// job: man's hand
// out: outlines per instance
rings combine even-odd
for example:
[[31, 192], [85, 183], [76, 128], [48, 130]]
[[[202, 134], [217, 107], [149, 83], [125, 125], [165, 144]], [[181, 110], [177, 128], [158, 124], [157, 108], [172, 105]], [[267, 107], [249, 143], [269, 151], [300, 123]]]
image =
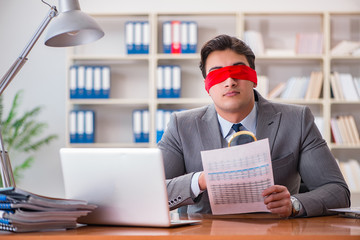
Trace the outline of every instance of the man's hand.
[[198, 183], [201, 191], [203, 191], [207, 189], [207, 186], [205, 178], [204, 172], [201, 172], [200, 177], [199, 175]]
[[273, 213], [277, 214], [281, 217], [288, 217], [291, 215], [292, 211], [292, 204], [290, 198], [290, 194], [288, 190], [285, 186], [277, 185], [273, 185], [263, 191], [262, 195], [264, 198], [264, 203], [269, 210]]

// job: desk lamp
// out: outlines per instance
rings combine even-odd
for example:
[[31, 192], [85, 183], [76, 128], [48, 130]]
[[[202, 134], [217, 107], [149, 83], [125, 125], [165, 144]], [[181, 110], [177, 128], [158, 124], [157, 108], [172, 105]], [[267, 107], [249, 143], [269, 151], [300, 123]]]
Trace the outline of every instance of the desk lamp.
[[[1, 79], [0, 84], [0, 96], [4, 91], [5, 89], [11, 81], [20, 70], [27, 60], [28, 55], [45, 29], [53, 18], [55, 18], [51, 25], [45, 38], [45, 45], [55, 47], [63, 47], [74, 46], [89, 43], [99, 39], [104, 36], [104, 33], [94, 19], [82, 12], [81, 12], [78, 0], [59, 0], [59, 5], [60, 13], [57, 11], [56, 6], [51, 6], [43, 0], [40, 1], [49, 6], [50, 10], [41, 24], [33, 36], [20, 55]], [[15, 182], [9, 156], [5, 149], [1, 132], [1, 125], [0, 128], [0, 145], [1, 149], [0, 164], [0, 171], [3, 183], [3, 187], [15, 187]]]

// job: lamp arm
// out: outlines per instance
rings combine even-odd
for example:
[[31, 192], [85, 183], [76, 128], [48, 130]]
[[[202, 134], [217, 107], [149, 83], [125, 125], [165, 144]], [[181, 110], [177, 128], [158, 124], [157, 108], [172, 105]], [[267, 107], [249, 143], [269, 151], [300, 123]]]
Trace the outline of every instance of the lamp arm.
[[[28, 55], [47, 26], [52, 19], [58, 15], [58, 11], [54, 5], [50, 10], [41, 24], [29, 42], [24, 49], [21, 54], [12, 65], [2, 78], [0, 82], [0, 94], [1, 96], [5, 89], [20, 70], [25, 63]], [[1, 150], [0, 165], [0, 169], [3, 185], [3, 187], [15, 187], [15, 181], [10, 161], [9, 157], [5, 150], [2, 136], [1, 131], [1, 126], [0, 129], [0, 142]]]
[[47, 26], [52, 19], [53, 18], [57, 16], [58, 12], [55, 6], [53, 6], [50, 10], [41, 24], [29, 42], [24, 49], [21, 54], [12, 65], [10, 68], [2, 78], [0, 82], [0, 94], [1, 96], [5, 89], [12, 80], [20, 70], [21, 68], [25, 63], [28, 55]]

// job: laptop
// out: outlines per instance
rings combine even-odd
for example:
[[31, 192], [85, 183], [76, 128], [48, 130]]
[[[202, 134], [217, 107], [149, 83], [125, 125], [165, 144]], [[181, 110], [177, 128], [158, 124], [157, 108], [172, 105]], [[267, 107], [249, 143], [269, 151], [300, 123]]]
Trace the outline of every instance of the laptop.
[[61, 148], [60, 155], [63, 174], [66, 198], [84, 200], [91, 204], [97, 205], [96, 209], [86, 216], [78, 219], [79, 223], [109, 225], [138, 226], [159, 227], [169, 227], [199, 223], [201, 221], [195, 220], [177, 220], [171, 221], [170, 213], [168, 205], [168, 200], [162, 155], [160, 150], [156, 148]]

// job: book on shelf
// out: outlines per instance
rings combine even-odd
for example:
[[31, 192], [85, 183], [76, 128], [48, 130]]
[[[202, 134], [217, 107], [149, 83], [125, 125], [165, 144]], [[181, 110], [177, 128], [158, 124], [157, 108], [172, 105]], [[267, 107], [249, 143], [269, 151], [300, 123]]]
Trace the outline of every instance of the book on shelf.
[[125, 34], [126, 44], [127, 54], [147, 54], [149, 53], [150, 31], [149, 22], [147, 21], [127, 21], [125, 24]]
[[69, 125], [70, 143], [94, 143], [95, 139], [95, 112], [91, 110], [71, 110], [69, 116]]
[[145, 109], [135, 109], [132, 114], [133, 122], [133, 130], [134, 142], [137, 143], [148, 143], [149, 141], [149, 128], [150, 122], [149, 115], [149, 111]]
[[346, 144], [355, 145], [360, 144], [360, 141], [358, 129], [356, 125], [354, 117], [351, 115], [340, 115], [342, 116], [333, 117], [331, 118], [330, 123], [333, 140], [336, 144]]
[[165, 65], [161, 66], [157, 66], [157, 97], [160, 98], [180, 98], [181, 92], [181, 70], [180, 66], [176, 65]]
[[70, 81], [69, 85], [70, 91], [70, 99], [90, 99], [105, 98], [109, 98], [110, 92], [110, 66], [92, 66], [74, 65], [70, 67]]
[[343, 73], [333, 72], [330, 77], [331, 88], [334, 99], [337, 100], [356, 101], [360, 100], [360, 78], [358, 77], [353, 77], [351, 74], [347, 73]]
[[323, 52], [323, 35], [322, 33], [314, 32], [303, 32], [305, 33], [300, 33], [296, 34], [296, 37], [295, 50], [297, 54], [322, 54]]
[[339, 161], [339, 166], [342, 173], [346, 182], [348, 185], [350, 191], [353, 192], [360, 192], [360, 167], [359, 160], [354, 159], [350, 159], [346, 161]]
[[310, 77], [309, 84], [304, 98], [306, 99], [304, 100], [318, 99], [320, 98], [322, 90], [323, 84], [323, 73], [319, 71], [312, 71]]
[[267, 98], [270, 99], [278, 98], [281, 94], [285, 88], [286, 86], [286, 82], [281, 82], [278, 84], [268, 93]]
[[306, 92], [308, 88], [309, 82], [309, 77], [291, 77], [287, 82], [285, 88], [281, 94], [280, 97], [282, 99], [304, 99]]
[[65, 199], [51, 198], [39, 195], [37, 195], [19, 188], [12, 187], [0, 189], [0, 229], [4, 231], [21, 232], [28, 232], [50, 230], [58, 230], [74, 228], [77, 226], [77, 219], [82, 216], [85, 216], [97, 207], [97, 206], [89, 204], [85, 201], [79, 200]]
[[251, 48], [255, 55], [260, 55], [260, 56], [265, 54], [265, 49], [263, 39], [261, 32], [256, 31], [252, 30], [248, 30], [244, 32], [244, 42]]
[[360, 48], [360, 42], [358, 41], [356, 41], [342, 40], [331, 49], [331, 55], [334, 56], [353, 55], [357, 55], [357, 57], [360, 53], [358, 52]]
[[162, 30], [163, 36], [162, 40], [163, 46], [163, 53], [170, 54], [187, 54], [196, 53], [197, 49], [198, 37], [198, 27], [196, 21], [180, 21], [174, 20], [172, 21], [165, 21], [163, 24], [163, 32]]
[[277, 85], [271, 90], [267, 96], [268, 99], [278, 98], [285, 99], [301, 99], [308, 100], [319, 99], [321, 95], [322, 91], [323, 81], [323, 72], [313, 71], [309, 76], [295, 77], [290, 77], [286, 82], [282, 82]]

